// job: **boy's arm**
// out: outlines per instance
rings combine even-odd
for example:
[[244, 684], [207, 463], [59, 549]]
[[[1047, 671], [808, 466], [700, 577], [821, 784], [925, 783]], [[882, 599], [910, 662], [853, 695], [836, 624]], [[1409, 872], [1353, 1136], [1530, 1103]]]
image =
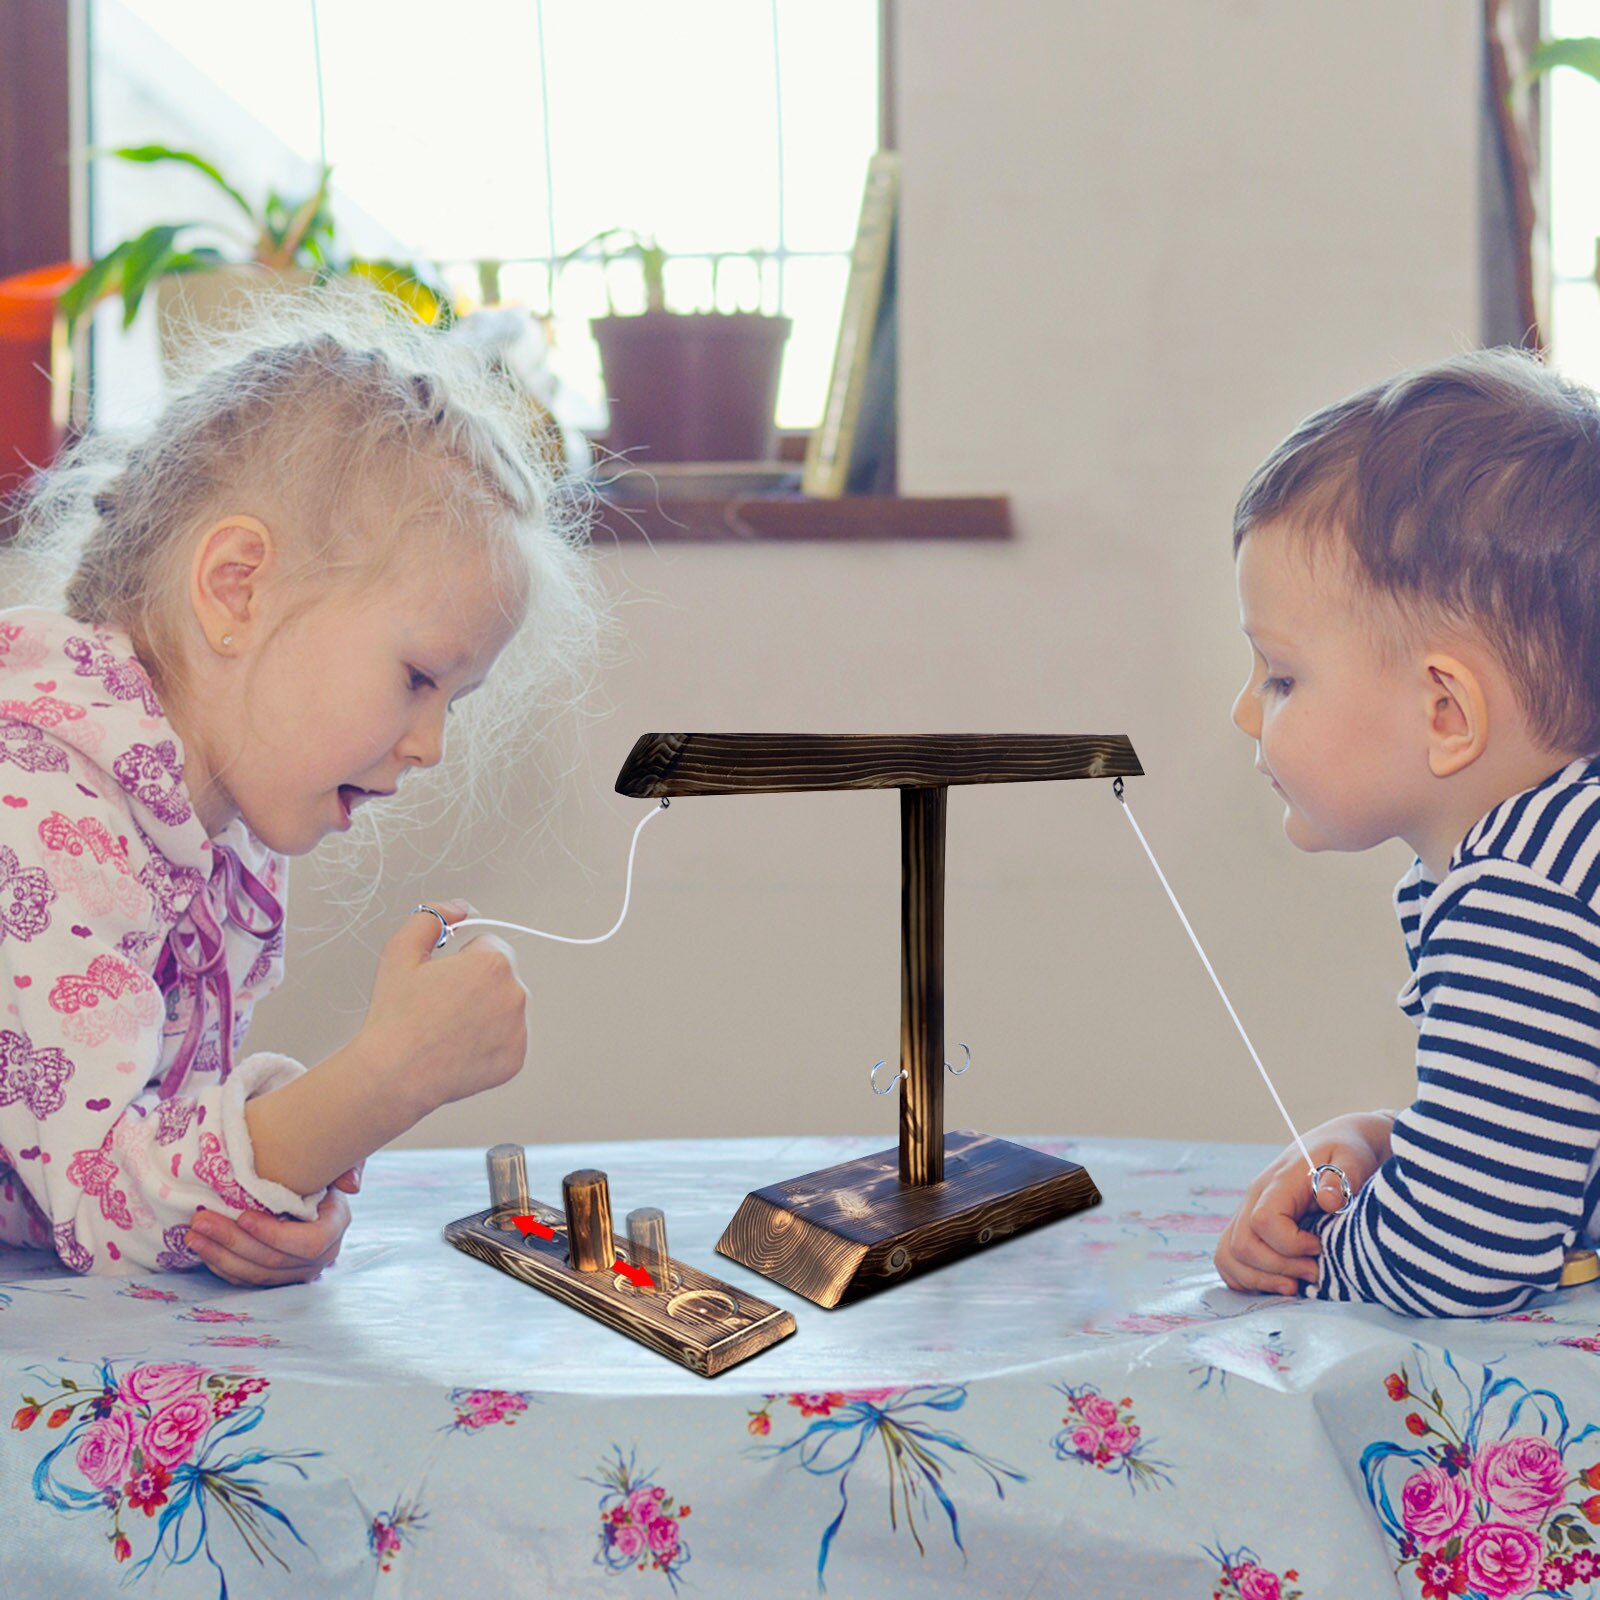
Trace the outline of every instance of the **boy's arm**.
[[1600, 921], [1586, 905], [1524, 868], [1496, 861], [1434, 918], [1417, 972], [1425, 1013], [1418, 1038], [1418, 1099], [1395, 1119], [1389, 1157], [1344, 1213], [1315, 1221], [1323, 1242], [1319, 1280], [1305, 1291], [1308, 1298], [1372, 1301], [1415, 1316], [1487, 1315], [1516, 1309], [1559, 1282], [1564, 1253], [1582, 1227], [1588, 1170], [1600, 1135]]

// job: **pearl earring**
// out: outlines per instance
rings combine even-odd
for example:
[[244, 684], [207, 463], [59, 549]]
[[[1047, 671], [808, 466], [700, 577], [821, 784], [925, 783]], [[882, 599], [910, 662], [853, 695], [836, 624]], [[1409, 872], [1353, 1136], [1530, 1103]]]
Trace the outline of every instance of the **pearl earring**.
[[234, 641], [232, 634], [224, 634], [221, 639], [221, 643], [224, 647], [232, 645]]

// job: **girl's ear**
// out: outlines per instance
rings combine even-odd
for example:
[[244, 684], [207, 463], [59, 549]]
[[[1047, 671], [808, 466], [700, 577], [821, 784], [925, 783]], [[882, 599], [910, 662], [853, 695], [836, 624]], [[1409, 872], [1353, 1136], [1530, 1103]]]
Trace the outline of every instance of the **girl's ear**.
[[236, 655], [244, 648], [250, 628], [260, 619], [262, 591], [272, 569], [275, 553], [271, 534], [264, 523], [250, 515], [232, 515], [216, 520], [197, 541], [191, 573], [191, 603], [200, 626], [212, 649], [222, 655]]
[[1488, 708], [1483, 686], [1476, 672], [1456, 658], [1437, 654], [1429, 656], [1425, 662], [1428, 758], [1431, 772], [1437, 777], [1447, 777], [1466, 768], [1483, 754], [1488, 742]]

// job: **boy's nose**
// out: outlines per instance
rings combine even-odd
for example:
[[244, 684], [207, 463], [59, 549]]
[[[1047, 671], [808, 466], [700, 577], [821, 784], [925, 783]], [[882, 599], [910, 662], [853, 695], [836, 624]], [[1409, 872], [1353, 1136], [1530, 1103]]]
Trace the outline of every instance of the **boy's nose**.
[[1258, 733], [1257, 708], [1248, 683], [1238, 694], [1232, 707], [1231, 716], [1233, 722], [1247, 737], [1256, 738]]

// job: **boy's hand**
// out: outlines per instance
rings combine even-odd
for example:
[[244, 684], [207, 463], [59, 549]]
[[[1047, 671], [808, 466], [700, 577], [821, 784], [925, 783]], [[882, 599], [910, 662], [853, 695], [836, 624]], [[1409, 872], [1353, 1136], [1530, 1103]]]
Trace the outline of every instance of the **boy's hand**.
[[242, 1286], [272, 1286], [314, 1280], [337, 1256], [352, 1215], [343, 1194], [359, 1192], [361, 1169], [359, 1165], [336, 1178], [319, 1205], [317, 1218], [310, 1222], [284, 1220], [264, 1212], [245, 1212], [238, 1221], [208, 1210], [196, 1213], [185, 1241], [212, 1272], [226, 1281]]
[[[1314, 1198], [1306, 1162], [1297, 1143], [1285, 1149], [1252, 1183], [1243, 1202], [1223, 1232], [1213, 1259], [1226, 1286], [1237, 1290], [1298, 1295], [1300, 1282], [1316, 1283], [1319, 1274], [1320, 1236], [1301, 1227], [1300, 1218], [1314, 1208], [1337, 1213], [1344, 1200], [1334, 1176], [1323, 1173], [1320, 1190]], [[1333, 1164], [1344, 1170], [1354, 1195], [1389, 1155], [1390, 1118], [1376, 1113], [1335, 1118], [1310, 1132], [1304, 1139], [1314, 1164]]]

